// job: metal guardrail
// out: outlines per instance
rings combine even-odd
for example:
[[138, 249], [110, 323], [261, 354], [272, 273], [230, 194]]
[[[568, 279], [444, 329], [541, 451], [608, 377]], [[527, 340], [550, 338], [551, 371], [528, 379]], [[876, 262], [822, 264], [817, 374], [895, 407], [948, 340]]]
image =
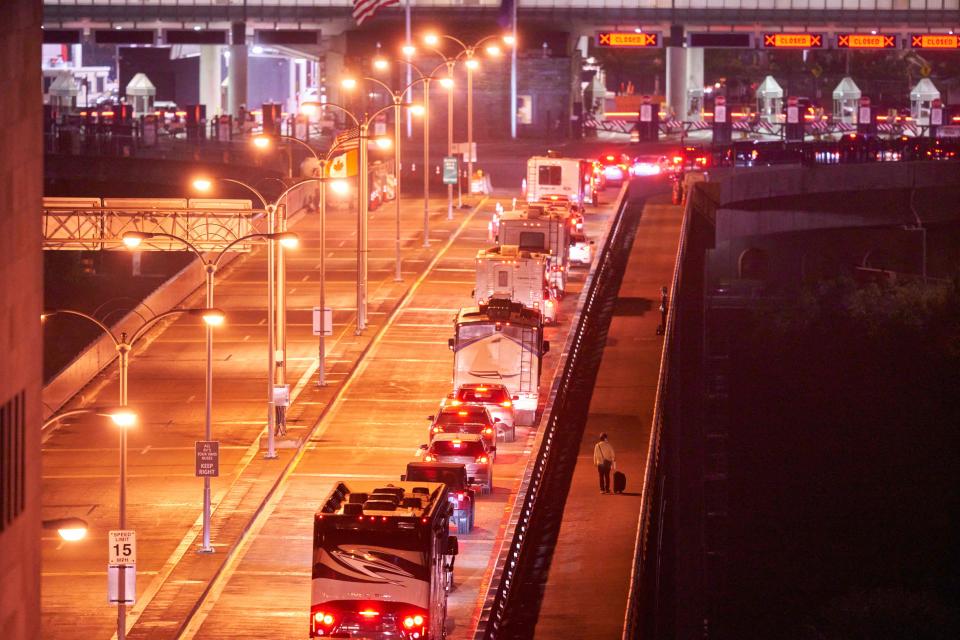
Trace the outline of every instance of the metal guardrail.
[[645, 473], [641, 498], [641, 504], [634, 551], [634, 564], [632, 568], [622, 638], [628, 640], [638, 637], [643, 621], [642, 599], [640, 593], [644, 576], [648, 566], [649, 538], [653, 503], [660, 460], [661, 438], [664, 422], [664, 408], [666, 388], [669, 381], [669, 358], [676, 321], [677, 306], [676, 301], [688, 236], [693, 198], [688, 196], [685, 201], [682, 221], [673, 274], [669, 289], [667, 311], [650, 435], [647, 453]]
[[562, 354], [561, 375], [554, 380], [544, 413], [545, 426], [538, 431], [534, 446], [536, 457], [526, 468], [508, 521], [507, 530], [513, 534], [500, 548], [474, 635], [474, 640], [494, 640], [502, 629], [511, 590], [515, 583], [531, 519], [537, 507], [537, 502], [562, 415], [554, 409], [564, 406], [571, 376], [582, 356], [584, 329], [595, 312], [601, 283], [611, 270], [613, 258], [611, 249], [623, 231], [623, 214], [627, 201], [628, 184], [620, 192], [617, 211], [602, 243], [600, 252], [584, 283], [583, 303], [571, 323], [572, 330], [568, 336]]

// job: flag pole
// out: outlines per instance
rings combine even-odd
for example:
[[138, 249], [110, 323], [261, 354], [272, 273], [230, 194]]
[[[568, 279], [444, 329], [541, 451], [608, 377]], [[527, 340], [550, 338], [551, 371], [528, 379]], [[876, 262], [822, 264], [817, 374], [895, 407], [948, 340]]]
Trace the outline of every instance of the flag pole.
[[510, 93], [510, 122], [511, 138], [515, 139], [517, 136], [517, 51], [519, 44], [517, 37], [517, 4], [518, 0], [513, 0], [511, 4], [511, 26], [513, 41], [513, 45], [511, 49]]
[[[410, 0], [405, 0], [405, 15], [406, 37], [406, 45], [411, 46], [411, 11]], [[408, 139], [412, 137], [412, 113], [408, 108], [406, 111], [406, 134]], [[405, 86], [409, 87], [412, 83], [412, 67], [408, 64], [406, 67], [406, 82]]]

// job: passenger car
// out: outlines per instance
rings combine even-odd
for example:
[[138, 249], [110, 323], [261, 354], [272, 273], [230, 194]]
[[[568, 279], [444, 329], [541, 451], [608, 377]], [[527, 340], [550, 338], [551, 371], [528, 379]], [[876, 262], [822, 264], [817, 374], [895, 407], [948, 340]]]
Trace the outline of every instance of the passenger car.
[[460, 403], [456, 405], [442, 406], [438, 413], [427, 417], [431, 422], [428, 435], [430, 442], [437, 434], [444, 433], [478, 434], [482, 436], [488, 445], [494, 446], [496, 439], [495, 421], [487, 410], [482, 404], [466, 403]]
[[412, 462], [407, 465], [405, 476], [401, 476], [401, 481], [416, 482], [443, 482], [449, 490], [448, 497], [453, 510], [452, 520], [455, 522], [458, 534], [468, 533], [472, 530], [475, 514], [475, 492], [469, 485], [465, 465], [453, 463], [431, 462]]
[[464, 464], [469, 484], [481, 484], [481, 493], [490, 493], [493, 488], [493, 456], [497, 448], [488, 446], [482, 436], [475, 434], [436, 433], [430, 445], [421, 445], [421, 449], [425, 451], [423, 458], [423, 462], [443, 462]]
[[507, 388], [503, 384], [468, 383], [462, 385], [444, 399], [442, 406], [458, 406], [468, 402], [483, 405], [494, 421], [496, 427], [506, 442], [513, 442], [515, 438], [515, 417], [513, 400]]

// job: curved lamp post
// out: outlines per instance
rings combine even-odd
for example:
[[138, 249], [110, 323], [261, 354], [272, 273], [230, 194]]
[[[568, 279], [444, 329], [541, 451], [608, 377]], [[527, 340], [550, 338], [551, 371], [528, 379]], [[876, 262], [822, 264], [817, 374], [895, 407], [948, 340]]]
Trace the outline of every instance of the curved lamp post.
[[[263, 238], [287, 243], [291, 246], [296, 246], [298, 237], [294, 234], [282, 233], [263, 233], [251, 234], [235, 239], [208, 259], [191, 241], [173, 234], [130, 231], [123, 234], [122, 239], [124, 244], [131, 249], [138, 247], [144, 241], [157, 238], [165, 238], [182, 244], [197, 256], [204, 270], [207, 308], [214, 308], [214, 277], [221, 259], [228, 252], [238, 243], [255, 238]], [[206, 333], [205, 416], [205, 440], [212, 440], [212, 412], [213, 382], [212, 357], [213, 339], [212, 331], [213, 323], [208, 322]], [[209, 476], [204, 476], [203, 509], [203, 541], [199, 553], [214, 553], [210, 540], [211, 484]]]
[[[94, 324], [113, 341], [119, 360], [120, 383], [119, 388], [119, 407], [109, 416], [120, 429], [119, 492], [119, 530], [126, 530], [127, 430], [137, 422], [137, 415], [128, 409], [128, 382], [129, 354], [137, 343], [158, 321], [171, 316], [186, 313], [192, 315], [201, 315], [208, 327], [222, 325], [226, 317], [220, 309], [208, 308], [175, 309], [154, 316], [146, 320], [129, 336], [125, 331], [118, 336], [103, 322], [86, 313], [70, 309], [58, 309], [44, 312], [41, 316], [41, 320], [60, 315], [68, 315], [78, 317]], [[117, 636], [119, 640], [124, 640], [126, 629], [126, 614], [125, 573], [126, 565], [118, 565], [118, 605]], [[88, 411], [79, 409], [76, 413]], [[76, 412], [66, 412], [71, 415]]]
[[[476, 57], [477, 50], [486, 43], [485, 51], [491, 56], [496, 57], [502, 54], [500, 47], [491, 41], [499, 39], [507, 46], [513, 46], [515, 39], [512, 35], [502, 35], [494, 34], [486, 36], [471, 45], [449, 34], [437, 34], [429, 33], [424, 36], [424, 41], [428, 48], [443, 59], [448, 68], [448, 76], [452, 78], [455, 64], [462, 58], [467, 69], [467, 129], [468, 195], [471, 191], [471, 185], [473, 173], [473, 73], [479, 66], [479, 62]], [[438, 47], [441, 40], [447, 40], [458, 46], [460, 50], [454, 57], [447, 57]], [[452, 93], [448, 103], [448, 154], [452, 155]], [[448, 217], [452, 217], [452, 185], [448, 191]], [[515, 104], [510, 107], [515, 110]]]

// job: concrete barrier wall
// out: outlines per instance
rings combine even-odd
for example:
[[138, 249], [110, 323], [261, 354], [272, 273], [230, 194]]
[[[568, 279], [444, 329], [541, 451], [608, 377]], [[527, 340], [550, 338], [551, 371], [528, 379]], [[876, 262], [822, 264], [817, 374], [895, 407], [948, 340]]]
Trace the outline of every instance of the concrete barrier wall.
[[795, 165], [757, 168], [727, 172], [721, 178], [720, 206], [726, 206], [745, 201], [777, 197], [817, 193], [922, 188], [960, 183], [960, 163], [946, 162], [892, 163], [857, 164], [804, 167]]
[[[44, 420], [55, 414], [105, 368], [113, 362], [117, 355], [113, 341], [104, 334], [84, 350], [43, 388], [42, 395]], [[161, 285], [136, 308], [111, 327], [115, 335], [119, 336], [122, 331], [131, 334], [143, 324], [143, 317], [136, 312], [144, 313], [146, 318], [172, 310], [205, 285], [205, 274], [195, 261], [193, 261]], [[288, 228], [294, 226], [307, 212], [312, 204], [313, 184], [305, 184], [300, 188], [294, 189], [286, 198], [288, 210], [295, 213], [288, 216]], [[224, 257], [219, 266], [221, 270], [245, 254], [233, 253]]]

